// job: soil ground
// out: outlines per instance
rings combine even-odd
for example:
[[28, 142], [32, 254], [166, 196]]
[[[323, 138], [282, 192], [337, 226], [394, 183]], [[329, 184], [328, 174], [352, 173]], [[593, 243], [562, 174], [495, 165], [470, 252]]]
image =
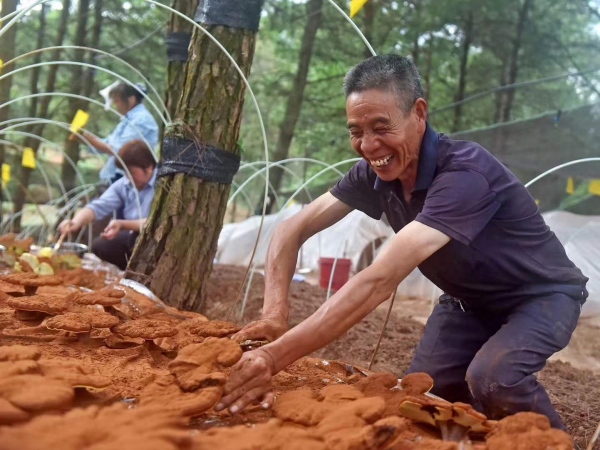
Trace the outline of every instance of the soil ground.
[[[600, 339], [599, 328], [582, 321], [573, 338], [569, 347], [558, 356], [568, 358], [573, 364], [559, 360], [550, 362], [539, 374], [539, 379], [548, 391], [553, 402], [566, 424], [577, 445], [586, 448], [600, 419]], [[423, 325], [430, 307], [429, 301], [416, 299], [397, 299], [372, 369], [379, 371], [389, 371], [401, 377], [408, 366], [423, 329]], [[321, 358], [342, 360], [360, 367], [367, 367], [371, 358], [385, 319], [387, 306], [384, 304], [343, 336], [314, 355]], [[225, 319], [238, 295], [246, 270], [242, 267], [215, 265], [208, 288], [207, 303], [211, 305], [205, 313], [210, 319]], [[290, 322], [293, 327], [314, 312], [325, 300], [325, 290], [307, 283], [292, 283], [290, 295]], [[260, 317], [262, 305], [264, 285], [262, 275], [255, 272], [243, 314], [240, 318], [241, 304], [236, 307], [230, 319], [243, 324]], [[600, 442], [593, 448], [600, 450]]]

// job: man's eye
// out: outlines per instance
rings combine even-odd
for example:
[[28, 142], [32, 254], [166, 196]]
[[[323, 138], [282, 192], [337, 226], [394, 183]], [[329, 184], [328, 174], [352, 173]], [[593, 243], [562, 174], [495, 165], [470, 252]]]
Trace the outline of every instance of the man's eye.
[[350, 135], [352, 138], [356, 138], [361, 137], [363, 133], [359, 131], [352, 130], [351, 132], [350, 130]]

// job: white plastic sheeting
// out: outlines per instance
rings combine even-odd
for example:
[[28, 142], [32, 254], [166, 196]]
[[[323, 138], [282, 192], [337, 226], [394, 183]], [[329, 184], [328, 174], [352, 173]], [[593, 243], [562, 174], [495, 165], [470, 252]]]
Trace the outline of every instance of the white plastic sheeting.
[[[336, 224], [309, 239], [302, 248], [298, 260], [298, 268], [318, 270], [318, 262], [320, 257], [329, 257], [350, 258], [352, 262], [352, 269], [356, 270], [358, 262], [363, 251], [379, 238], [386, 238], [393, 235], [393, 230], [382, 221], [375, 221], [359, 211], [353, 211]], [[217, 262], [224, 264], [245, 265], [249, 263], [260, 225], [260, 216], [254, 216], [242, 222], [224, 225], [218, 241]], [[266, 216], [264, 222], [260, 241], [254, 261], [257, 267], [264, 266], [268, 243], [275, 228], [279, 223], [295, 214], [301, 210], [301, 205], [292, 205], [280, 213]]]
[[[378, 239], [386, 240], [393, 235], [393, 230], [383, 221], [375, 221], [359, 211], [353, 211], [341, 221], [308, 240], [302, 248], [297, 267], [317, 271], [319, 257], [343, 257], [352, 259], [352, 271], [356, 272], [361, 256]], [[555, 211], [544, 214], [545, 221], [556, 234], [565, 247], [568, 256], [590, 280], [588, 284], [589, 297], [581, 312], [584, 317], [600, 316], [600, 216], [582, 216], [560, 211]], [[248, 265], [256, 239], [260, 222], [260, 216], [254, 216], [243, 222], [225, 225], [219, 239], [216, 259], [218, 263], [240, 265]], [[399, 287], [399, 296], [423, 298], [434, 300], [441, 294], [440, 290], [422, 275], [419, 271], [415, 270]], [[256, 267], [263, 267], [269, 240], [277, 224], [301, 210], [301, 205], [294, 205], [277, 214], [266, 216], [260, 241], [255, 258]]]
[[587, 286], [589, 296], [582, 310], [582, 317], [600, 316], [600, 216], [588, 216], [578, 215], [562, 211], [552, 211], [543, 215], [546, 222], [565, 247], [568, 256], [581, 270], [589, 279]]

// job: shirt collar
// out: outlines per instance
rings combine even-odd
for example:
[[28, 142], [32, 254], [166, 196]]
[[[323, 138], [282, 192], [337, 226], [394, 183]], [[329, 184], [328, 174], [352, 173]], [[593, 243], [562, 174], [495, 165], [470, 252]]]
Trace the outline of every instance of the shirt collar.
[[[429, 188], [433, 181], [437, 164], [437, 156], [439, 140], [438, 134], [427, 124], [420, 148], [416, 183], [413, 191], [425, 190]], [[399, 184], [399, 180], [385, 181], [377, 177], [374, 184], [375, 191], [387, 191], [392, 190]]]
[[130, 119], [143, 108], [143, 104], [141, 103], [139, 103], [125, 114], [123, 117], [124, 118]]
[[[146, 185], [141, 189], [143, 189], [149, 186], [154, 189], [156, 183], [157, 175], [157, 169], [155, 168], [154, 170], [151, 178]], [[131, 181], [127, 176], [125, 173], [124, 177], [125, 179], [124, 184], [131, 188], [133, 188], [134, 187]]]

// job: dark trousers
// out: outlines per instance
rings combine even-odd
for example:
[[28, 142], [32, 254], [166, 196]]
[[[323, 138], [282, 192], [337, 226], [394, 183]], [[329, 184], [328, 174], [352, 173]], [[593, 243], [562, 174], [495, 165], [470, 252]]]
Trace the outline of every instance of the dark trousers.
[[108, 240], [100, 236], [95, 238], [92, 243], [92, 252], [101, 259], [107, 262], [114, 264], [122, 270], [125, 270], [134, 248], [138, 233], [133, 233], [129, 231], [120, 231], [114, 239]]
[[550, 356], [567, 345], [576, 326], [581, 310], [580, 302], [564, 294], [556, 293], [542, 296], [525, 298], [513, 303], [510, 308], [500, 306], [483, 309], [471, 309], [451, 297], [443, 295], [428, 321], [423, 335], [407, 373], [426, 372], [434, 379], [434, 387], [431, 392], [449, 401], [471, 403], [490, 418], [497, 419], [521, 411], [533, 411], [547, 416], [554, 428], [565, 429], [564, 425], [552, 404], [545, 389], [538, 383], [535, 373], [542, 369]]

